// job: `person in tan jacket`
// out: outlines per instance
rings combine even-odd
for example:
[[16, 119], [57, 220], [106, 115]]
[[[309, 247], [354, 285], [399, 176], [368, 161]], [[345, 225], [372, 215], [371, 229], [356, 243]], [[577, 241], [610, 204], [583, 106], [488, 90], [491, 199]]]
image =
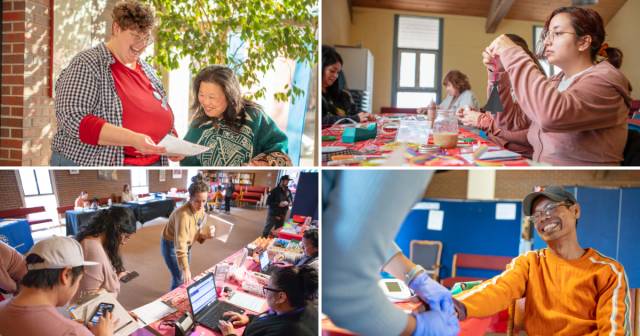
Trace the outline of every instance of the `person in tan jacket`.
[[485, 51], [487, 57], [496, 58], [501, 65], [497, 68], [500, 87], [507, 88], [511, 82], [518, 104], [508, 104], [513, 107], [500, 113], [524, 113], [531, 121], [526, 137], [533, 148], [533, 160], [554, 165], [579, 165], [584, 166], [607, 165], [619, 165], [623, 159], [623, 153], [627, 136], [627, 116], [631, 102], [629, 81], [619, 69], [622, 63], [622, 53], [619, 49], [610, 47], [605, 42], [605, 31], [603, 21], [599, 14], [592, 9], [576, 7], [562, 7], [555, 10], [546, 21], [542, 40], [544, 48], [543, 53], [548, 62], [560, 68], [562, 72], [548, 79], [538, 68], [526, 52], [505, 35], [497, 37]]
[[192, 276], [189, 263], [191, 254], [190, 250], [195, 241], [202, 243], [206, 240], [212, 238], [214, 234], [214, 229], [205, 226], [206, 222], [206, 218], [205, 207], [208, 199], [209, 185], [203, 181], [202, 176], [194, 176], [188, 190], [190, 196], [189, 201], [177, 209], [171, 214], [168, 222], [165, 226], [162, 232], [161, 247], [163, 257], [172, 277], [171, 290], [175, 289], [183, 283], [187, 283], [191, 282]]
[[0, 301], [2, 301], [2, 294], [12, 294], [18, 292], [18, 285], [23, 276], [27, 273], [26, 264], [23, 256], [19, 252], [9, 245], [0, 240]]

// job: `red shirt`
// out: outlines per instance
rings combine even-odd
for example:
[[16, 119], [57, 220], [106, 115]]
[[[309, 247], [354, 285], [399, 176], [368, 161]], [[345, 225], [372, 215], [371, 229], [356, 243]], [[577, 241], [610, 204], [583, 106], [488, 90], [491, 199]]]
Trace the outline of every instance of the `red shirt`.
[[[160, 93], [155, 91], [150, 81], [140, 66], [136, 64], [136, 70], [130, 69], [114, 57], [115, 63], [111, 65], [111, 69], [117, 93], [120, 98], [123, 110], [122, 117], [122, 127], [150, 136], [155, 143], [159, 142], [170, 132], [175, 134], [173, 127], [174, 120], [172, 111], [165, 97], [161, 97]], [[81, 122], [79, 131], [81, 140], [86, 143], [97, 145], [100, 132], [106, 120], [93, 115], [86, 115]], [[150, 165], [155, 163], [160, 159], [160, 155], [142, 155], [135, 148], [128, 146], [123, 148], [125, 156], [124, 165]], [[163, 99], [165, 103], [163, 108]]]

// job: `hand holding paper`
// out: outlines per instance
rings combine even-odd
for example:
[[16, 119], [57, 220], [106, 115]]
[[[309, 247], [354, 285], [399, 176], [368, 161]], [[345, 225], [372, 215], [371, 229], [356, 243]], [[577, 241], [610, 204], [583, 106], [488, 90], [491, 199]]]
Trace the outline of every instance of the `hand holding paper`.
[[166, 135], [157, 145], [166, 148], [166, 155], [171, 157], [190, 156], [194, 156], [200, 154], [209, 150], [211, 148], [196, 144], [183, 140], [177, 138], [171, 135]]

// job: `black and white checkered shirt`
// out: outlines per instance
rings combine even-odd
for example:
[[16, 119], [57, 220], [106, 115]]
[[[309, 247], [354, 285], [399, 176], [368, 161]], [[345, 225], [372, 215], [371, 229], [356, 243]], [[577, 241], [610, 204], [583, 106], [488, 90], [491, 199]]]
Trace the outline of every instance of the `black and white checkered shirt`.
[[[89, 114], [99, 117], [116, 126], [122, 127], [122, 116], [123, 110], [121, 101], [117, 93], [110, 66], [116, 61], [104, 43], [97, 46], [79, 53], [73, 58], [68, 66], [61, 73], [57, 80], [55, 90], [55, 110], [57, 122], [57, 130], [52, 142], [52, 151], [60, 153], [66, 158], [82, 166], [123, 166], [124, 160], [124, 148], [120, 146], [91, 145], [80, 141], [79, 126], [82, 119]], [[149, 79], [154, 89], [164, 97], [166, 94], [160, 81], [153, 68], [140, 58], [139, 62], [142, 69]], [[166, 156], [161, 156], [161, 164], [166, 167], [168, 163]]]

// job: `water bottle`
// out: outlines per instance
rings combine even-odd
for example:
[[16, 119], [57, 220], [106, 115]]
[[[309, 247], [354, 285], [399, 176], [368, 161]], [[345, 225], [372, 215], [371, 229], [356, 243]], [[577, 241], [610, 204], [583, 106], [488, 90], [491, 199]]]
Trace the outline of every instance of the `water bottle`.
[[108, 200], [108, 206], [111, 207], [112, 205], [112, 200], [110, 197]]

